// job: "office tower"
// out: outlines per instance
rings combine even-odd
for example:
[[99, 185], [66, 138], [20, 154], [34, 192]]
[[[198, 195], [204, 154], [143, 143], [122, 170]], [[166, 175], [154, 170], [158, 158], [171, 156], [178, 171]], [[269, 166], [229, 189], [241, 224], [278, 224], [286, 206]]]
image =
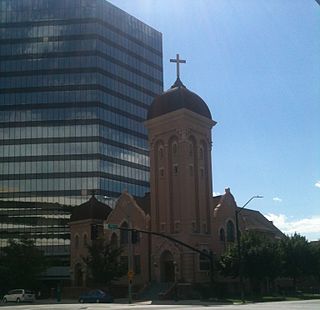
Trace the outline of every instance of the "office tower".
[[125, 189], [135, 196], [142, 196], [149, 191], [149, 164], [147, 134], [143, 124], [147, 114], [147, 110], [153, 98], [163, 90], [162, 69], [162, 38], [160, 33], [104, 0], [0, 0], [0, 140], [0, 247], [5, 246], [8, 238], [24, 235], [36, 238], [37, 244], [52, 250], [58, 245], [68, 247], [69, 242], [67, 221], [70, 213], [70, 207], [86, 201], [93, 189], [97, 198], [108, 203]]

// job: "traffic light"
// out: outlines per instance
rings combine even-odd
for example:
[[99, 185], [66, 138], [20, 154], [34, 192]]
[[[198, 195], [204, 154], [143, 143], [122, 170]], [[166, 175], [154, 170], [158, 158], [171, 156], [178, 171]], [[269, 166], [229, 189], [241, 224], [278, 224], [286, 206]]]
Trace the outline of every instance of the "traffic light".
[[135, 244], [139, 242], [140, 238], [139, 232], [135, 230], [132, 230], [131, 232], [131, 236], [132, 244]]

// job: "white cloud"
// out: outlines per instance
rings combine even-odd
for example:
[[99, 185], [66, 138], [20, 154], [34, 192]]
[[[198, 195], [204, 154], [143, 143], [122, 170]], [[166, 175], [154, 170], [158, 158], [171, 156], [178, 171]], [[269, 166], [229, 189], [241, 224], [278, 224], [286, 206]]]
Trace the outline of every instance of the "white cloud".
[[218, 192], [213, 192], [213, 196], [218, 196], [222, 194]]
[[320, 188], [320, 180], [318, 181], [314, 184], [314, 185], [319, 188]]
[[276, 214], [270, 213], [266, 215], [265, 215], [268, 220], [273, 221], [274, 225], [280, 229], [283, 233], [291, 235], [292, 234], [296, 232], [302, 235], [311, 234], [317, 234], [320, 238], [320, 215], [315, 216], [298, 220], [290, 220], [283, 214]]
[[282, 202], [282, 199], [278, 197], [274, 197], [273, 200], [273, 201], [278, 202]]

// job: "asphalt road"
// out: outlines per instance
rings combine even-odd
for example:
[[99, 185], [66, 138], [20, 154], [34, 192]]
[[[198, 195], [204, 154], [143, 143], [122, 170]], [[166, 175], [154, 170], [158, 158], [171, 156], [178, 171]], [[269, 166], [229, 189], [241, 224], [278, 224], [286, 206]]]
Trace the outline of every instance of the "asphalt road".
[[320, 310], [320, 300], [308, 300], [306, 301], [276, 302], [260, 303], [254, 303], [242, 305], [221, 305], [204, 302], [191, 301], [169, 302], [163, 302], [160, 304], [154, 304], [150, 302], [146, 302], [129, 304], [122, 304], [118, 303], [108, 304], [82, 304], [74, 303], [28, 304], [1, 304], [1, 310], [6, 310], [4, 309], [12, 310], [16, 309], [21, 310], [38, 310], [42, 309], [49, 310], [78, 310], [121, 309], [123, 310], [142, 309], [158, 310], [163, 309], [188, 309], [197, 310], [206, 308], [229, 310], [259, 310], [257, 309], [266, 310], [294, 310], [298, 309], [307, 310]]

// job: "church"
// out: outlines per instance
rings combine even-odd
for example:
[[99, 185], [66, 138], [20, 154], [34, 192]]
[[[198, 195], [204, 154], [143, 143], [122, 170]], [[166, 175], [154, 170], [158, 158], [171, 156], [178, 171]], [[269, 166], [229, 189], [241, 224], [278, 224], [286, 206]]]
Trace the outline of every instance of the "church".
[[[228, 187], [223, 195], [213, 197], [212, 186], [212, 128], [217, 124], [204, 100], [185, 86], [179, 78], [179, 58], [177, 54], [177, 78], [171, 88], [155, 98], [149, 109], [145, 126], [148, 130], [148, 136], [150, 155], [150, 192], [143, 197], [134, 197], [124, 190], [113, 208], [99, 201], [93, 196], [85, 203], [75, 208], [70, 220], [71, 244], [71, 275], [73, 286], [78, 287], [87, 285], [88, 274], [82, 258], [87, 255], [87, 245], [97, 238], [102, 236], [111, 243], [123, 248], [120, 260], [128, 263], [128, 275], [119, 280], [119, 284], [127, 285], [128, 281], [141, 288], [150, 283], [168, 283], [167, 290], [178, 284], [185, 285], [208, 283], [212, 280], [212, 268], [209, 257], [218, 258], [230, 244], [236, 242], [236, 210], [239, 209]], [[283, 234], [258, 211], [243, 209], [239, 213], [239, 231], [249, 230], [269, 235], [279, 239]]]

